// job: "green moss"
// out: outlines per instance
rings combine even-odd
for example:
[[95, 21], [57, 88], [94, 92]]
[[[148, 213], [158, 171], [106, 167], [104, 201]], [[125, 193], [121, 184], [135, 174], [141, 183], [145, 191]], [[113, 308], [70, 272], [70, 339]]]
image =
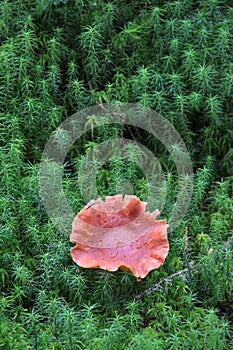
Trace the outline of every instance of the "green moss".
[[[233, 248], [232, 235], [232, 111], [233, 73], [232, 6], [228, 0], [172, 1], [159, 0], [145, 1], [84, 1], [80, 0], [62, 1], [3, 1], [0, 6], [0, 186], [0, 348], [6, 350], [101, 349], [232, 349]], [[152, 272], [139, 283], [131, 273], [124, 271], [112, 273], [97, 269], [84, 269], [75, 265], [71, 259], [69, 238], [62, 235], [49, 219], [40, 197], [39, 178], [39, 164], [46, 143], [52, 132], [59, 152], [68, 147], [70, 135], [56, 127], [70, 115], [94, 105], [118, 101], [135, 103], [155, 110], [174, 125], [186, 144], [194, 166], [194, 190], [189, 207], [180, 225], [169, 236], [170, 250], [164, 266]], [[178, 175], [173, 157], [182, 155], [182, 147], [174, 143], [169, 152], [152, 134], [129, 125], [115, 124], [98, 126], [98, 117], [92, 114], [87, 121], [86, 128], [90, 128], [70, 149], [65, 160], [63, 175], [63, 191], [74, 212], [78, 212], [85, 204], [79, 181], [85, 183], [86, 173], [79, 174], [84, 157], [93, 151], [98, 159], [98, 144], [108, 140], [114, 144], [117, 138], [125, 138], [139, 142], [152, 152], [159, 162], [164, 173], [158, 192], [156, 178], [149, 179], [159, 198], [149, 193], [148, 179], [140, 167], [140, 160], [149, 166], [147, 156], [140, 147], [130, 144], [125, 147], [125, 159], [115, 153], [105, 164], [96, 163], [96, 189], [100, 197], [132, 191], [142, 200], [162, 206], [161, 217], [169, 219], [177, 198]], [[135, 296], [164, 279], [160, 287], [136, 301]], [[189, 266], [187, 273], [168, 282], [168, 276]], [[185, 249], [185, 231], [188, 235], [188, 245]], [[54, 204], [59, 198], [54, 193]], [[91, 162], [89, 168], [95, 170]]]

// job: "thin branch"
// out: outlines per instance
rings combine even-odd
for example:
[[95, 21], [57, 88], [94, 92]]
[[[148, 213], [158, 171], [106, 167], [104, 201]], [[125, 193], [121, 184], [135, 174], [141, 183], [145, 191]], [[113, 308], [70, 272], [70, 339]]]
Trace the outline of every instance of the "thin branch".
[[179, 271], [171, 275], [166, 278], [163, 279], [157, 283], [153, 285], [149, 288], [140, 294], [135, 297], [135, 300], [139, 300], [140, 299], [144, 296], [154, 291], [159, 288], [161, 284], [168, 282], [169, 282], [175, 277], [180, 276], [184, 277], [184, 276], [189, 270], [189, 268], [193, 268], [197, 266], [196, 265], [190, 266], [191, 265], [190, 263], [189, 267]]

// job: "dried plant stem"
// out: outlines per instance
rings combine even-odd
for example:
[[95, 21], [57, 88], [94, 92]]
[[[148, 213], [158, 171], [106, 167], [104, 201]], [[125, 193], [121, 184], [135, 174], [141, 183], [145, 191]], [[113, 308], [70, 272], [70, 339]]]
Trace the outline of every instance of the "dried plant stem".
[[183, 269], [171, 275], [166, 278], [163, 279], [157, 283], [151, 286], [151, 287], [144, 291], [140, 294], [138, 294], [135, 298], [135, 300], [139, 300], [140, 299], [144, 296], [154, 291], [158, 288], [159, 288], [161, 284], [169, 282], [175, 277], [180, 276], [185, 277], [186, 273], [188, 272], [190, 268], [194, 268], [198, 265], [194, 265], [191, 263], [188, 268]]

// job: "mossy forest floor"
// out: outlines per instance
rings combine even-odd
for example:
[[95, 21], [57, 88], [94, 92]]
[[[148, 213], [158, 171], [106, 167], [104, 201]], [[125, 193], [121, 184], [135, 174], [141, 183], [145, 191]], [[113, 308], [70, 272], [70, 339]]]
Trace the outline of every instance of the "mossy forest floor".
[[[233, 251], [232, 220], [233, 204], [232, 195], [233, 145], [233, 4], [231, 0], [139, 0], [132, 1], [120, 0], [105, 1], [59, 0], [12, 1], [0, 0], [0, 262], [0, 350], [49, 350], [58, 349], [117, 350], [194, 349], [220, 350], [233, 349]], [[43, 150], [52, 132], [60, 146], [65, 147], [66, 141], [58, 127], [67, 117], [83, 109], [110, 102], [134, 103], [154, 110], [172, 123], [184, 141], [191, 157], [194, 173], [194, 190], [189, 207], [179, 226], [169, 234], [170, 250], [163, 266], [150, 272], [140, 283], [130, 272], [120, 270], [114, 273], [98, 269], [85, 269], [78, 266], [71, 260], [69, 237], [61, 233], [48, 216], [41, 199], [39, 185], [39, 167]], [[156, 156], [164, 172], [167, 192], [161, 217], [169, 220], [178, 192], [177, 170], [171, 155], [155, 137], [134, 127], [113, 124], [95, 128], [96, 122], [94, 115], [88, 121], [90, 129], [70, 148], [64, 164], [63, 191], [75, 214], [85, 205], [78, 183], [79, 168], [86, 153], [103, 141], [123, 137], [140, 142]], [[135, 162], [135, 149], [129, 146], [127, 159], [113, 157], [99, 169], [96, 181], [99, 196], [103, 198], [118, 192], [127, 193], [124, 183], [130, 182], [135, 194], [143, 201], [147, 198], [148, 185], [145, 175]], [[150, 293], [138, 299], [135, 297], [164, 278], [164, 283]], [[166, 278], [188, 266], [188, 271], [171, 279]], [[179, 145], [174, 145], [173, 151], [179, 156]], [[188, 227], [188, 247], [184, 238]]]

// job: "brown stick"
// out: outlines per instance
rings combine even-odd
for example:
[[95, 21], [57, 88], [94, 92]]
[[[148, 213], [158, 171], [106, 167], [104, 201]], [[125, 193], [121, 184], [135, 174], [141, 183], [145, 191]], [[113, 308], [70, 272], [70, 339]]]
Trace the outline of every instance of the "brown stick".
[[[186, 274], [187, 271], [188, 273], [189, 268], [185, 268], [185, 269], [179, 271], [171, 275], [166, 278], [163, 279], [157, 283], [151, 286], [151, 287], [144, 291], [140, 294], [135, 297], [135, 300], [139, 300], [139, 299], [155, 290], [163, 283], [171, 281], [174, 277], [181, 276]], [[196, 265], [192, 266], [190, 266], [190, 268], [194, 268]]]

